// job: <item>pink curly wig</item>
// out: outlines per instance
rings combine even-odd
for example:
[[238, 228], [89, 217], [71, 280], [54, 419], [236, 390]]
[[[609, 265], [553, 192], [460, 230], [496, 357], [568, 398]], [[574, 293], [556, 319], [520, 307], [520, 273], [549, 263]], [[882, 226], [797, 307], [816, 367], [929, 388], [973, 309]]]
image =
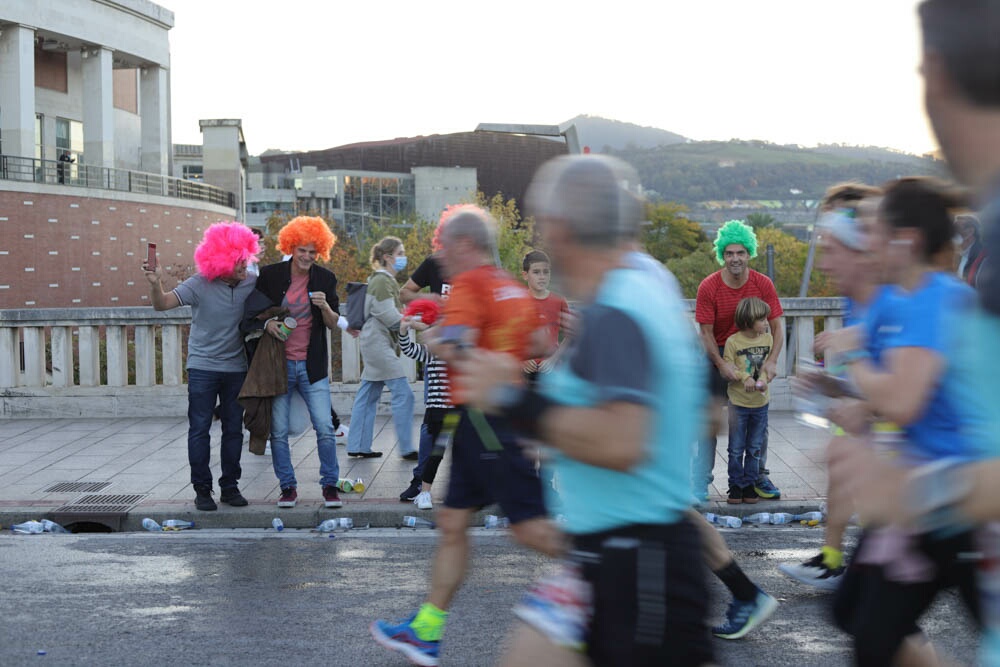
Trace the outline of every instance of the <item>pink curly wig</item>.
[[330, 251], [336, 242], [337, 238], [325, 221], [321, 217], [299, 216], [289, 221], [279, 232], [277, 248], [284, 254], [293, 254], [296, 247], [307, 246], [314, 243], [319, 258], [323, 261], [330, 261]]
[[434, 252], [440, 251], [442, 248], [440, 238], [444, 227], [447, 221], [457, 213], [468, 210], [478, 211], [482, 212], [480, 208], [472, 204], [455, 204], [445, 208], [440, 217], [439, 222], [434, 232], [431, 242], [431, 247]]
[[248, 261], [255, 257], [261, 250], [256, 234], [247, 226], [238, 222], [219, 222], [211, 225], [205, 230], [202, 240], [194, 251], [194, 259], [198, 272], [205, 278], [209, 280], [231, 275], [236, 265], [242, 261]]

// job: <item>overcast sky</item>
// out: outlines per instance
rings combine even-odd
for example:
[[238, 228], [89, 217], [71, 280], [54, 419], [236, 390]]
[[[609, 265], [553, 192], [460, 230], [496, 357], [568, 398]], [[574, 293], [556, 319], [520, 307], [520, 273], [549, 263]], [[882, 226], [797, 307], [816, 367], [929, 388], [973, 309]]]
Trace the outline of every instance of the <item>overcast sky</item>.
[[884, 146], [922, 154], [935, 147], [922, 107], [918, 64], [920, 48], [914, 0], [748, 0], [582, 2], [506, 0], [499, 2], [383, 0], [284, 0], [278, 3], [237, 0], [156, 0], [175, 14], [175, 27], [170, 31], [173, 142], [200, 143], [199, 118], [240, 118], [251, 155], [272, 147], [290, 150], [321, 149], [355, 142], [473, 130], [479, 122], [559, 124], [581, 113], [670, 130], [697, 140], [741, 138], [807, 145], [832, 142]]

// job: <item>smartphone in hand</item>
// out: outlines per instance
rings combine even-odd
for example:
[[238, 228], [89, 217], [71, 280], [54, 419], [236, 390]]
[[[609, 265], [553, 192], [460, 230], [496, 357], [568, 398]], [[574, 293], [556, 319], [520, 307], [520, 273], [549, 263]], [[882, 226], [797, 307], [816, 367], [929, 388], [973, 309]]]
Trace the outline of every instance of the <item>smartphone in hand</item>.
[[156, 243], [147, 243], [147, 256], [146, 261], [147, 271], [154, 272], [157, 266], [156, 249]]

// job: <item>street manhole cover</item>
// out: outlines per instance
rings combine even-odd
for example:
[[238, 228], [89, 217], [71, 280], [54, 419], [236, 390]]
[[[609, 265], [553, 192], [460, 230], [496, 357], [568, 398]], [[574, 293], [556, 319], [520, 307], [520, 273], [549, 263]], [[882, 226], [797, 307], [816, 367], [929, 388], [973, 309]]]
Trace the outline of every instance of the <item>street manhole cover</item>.
[[111, 482], [103, 481], [98, 482], [60, 482], [54, 484], [43, 490], [44, 492], [51, 493], [92, 493], [103, 490], [111, 485]]

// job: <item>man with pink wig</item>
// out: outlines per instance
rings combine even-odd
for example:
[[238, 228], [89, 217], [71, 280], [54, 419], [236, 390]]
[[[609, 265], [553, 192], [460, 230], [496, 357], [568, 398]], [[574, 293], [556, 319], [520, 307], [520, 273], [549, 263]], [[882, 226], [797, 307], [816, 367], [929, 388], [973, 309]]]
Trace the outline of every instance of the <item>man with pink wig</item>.
[[218, 222], [208, 228], [193, 255], [198, 272], [167, 293], [163, 290], [159, 263], [151, 272], [144, 262], [143, 269], [150, 284], [150, 299], [155, 310], [160, 311], [188, 305], [192, 311], [187, 360], [189, 408], [188, 452], [192, 484], [196, 493], [195, 505], [198, 510], [213, 511], [218, 507], [212, 497], [213, 481], [210, 465], [210, 430], [215, 405], [218, 399], [222, 426], [220, 500], [230, 505], [240, 507], [248, 505], [238, 488], [243, 437], [242, 429], [243, 409], [237, 399], [246, 376], [247, 362], [239, 326], [244, 311], [244, 302], [253, 290], [255, 281], [247, 274], [247, 265], [260, 251], [257, 237], [249, 227], [237, 222]]
[[[287, 223], [278, 234], [278, 250], [291, 258], [261, 268], [254, 296], [247, 302], [242, 327], [244, 331], [263, 330], [284, 343], [288, 388], [287, 393], [273, 398], [270, 436], [273, 468], [281, 489], [278, 508], [292, 508], [298, 503], [297, 484], [288, 443], [291, 395], [297, 391], [306, 403], [317, 438], [317, 451], [320, 463], [320, 482], [325, 507], [342, 507], [337, 488], [339, 469], [336, 453], [336, 437], [332, 418], [329, 379], [330, 362], [325, 330], [338, 328], [339, 312], [336, 277], [331, 271], [316, 264], [317, 258], [328, 262], [336, 237], [321, 217], [298, 216]], [[257, 315], [274, 306], [287, 308], [296, 325], [290, 328], [274, 318], [262, 322]]]

